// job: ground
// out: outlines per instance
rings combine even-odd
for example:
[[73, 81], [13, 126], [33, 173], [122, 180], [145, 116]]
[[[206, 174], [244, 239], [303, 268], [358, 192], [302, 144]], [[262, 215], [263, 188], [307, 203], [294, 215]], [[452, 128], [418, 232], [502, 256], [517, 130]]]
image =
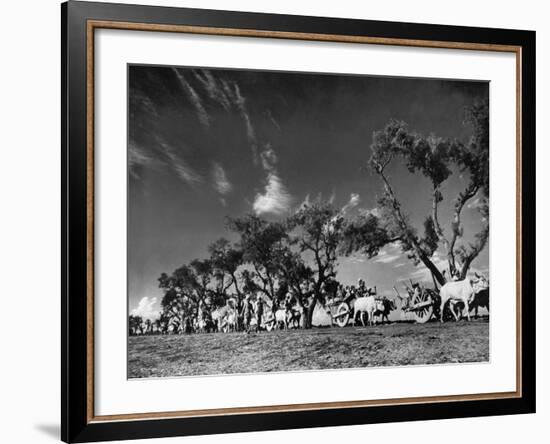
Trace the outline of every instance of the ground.
[[213, 333], [205, 334], [137, 336], [129, 337], [129, 378], [178, 376], [290, 371], [299, 371], [315, 369], [331, 369], [384, 366], [434, 364], [489, 361], [489, 322], [485, 319], [469, 322], [465, 321], [444, 323], [432, 322], [426, 324], [398, 323], [369, 327], [323, 328], [253, 333]]

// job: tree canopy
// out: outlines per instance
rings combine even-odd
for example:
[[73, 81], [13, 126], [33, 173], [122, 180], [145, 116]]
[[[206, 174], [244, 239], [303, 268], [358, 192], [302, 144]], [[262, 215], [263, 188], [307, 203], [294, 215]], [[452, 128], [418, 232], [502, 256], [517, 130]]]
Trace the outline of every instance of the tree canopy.
[[[445, 283], [444, 273], [436, 267], [431, 258], [441, 243], [447, 254], [449, 272], [459, 278], [464, 278], [472, 262], [486, 245], [489, 233], [488, 217], [489, 177], [489, 135], [488, 104], [483, 101], [466, 108], [464, 122], [472, 127], [472, 136], [468, 143], [443, 138], [432, 135], [426, 137], [410, 130], [405, 122], [392, 120], [381, 130], [374, 133], [371, 145], [371, 155], [368, 166], [381, 178], [384, 190], [378, 201], [382, 216], [382, 222], [390, 238], [400, 242], [405, 252], [416, 262], [422, 262], [431, 272], [436, 280], [441, 284]], [[424, 224], [424, 232], [421, 236], [412, 225], [395, 192], [386, 168], [394, 161], [402, 161], [411, 173], [419, 172], [431, 182], [431, 213], [426, 216]], [[467, 185], [453, 198], [453, 214], [449, 224], [450, 230], [445, 231], [439, 218], [439, 207], [444, 198], [442, 186], [453, 173], [458, 173], [467, 178]], [[482, 225], [480, 231], [473, 236], [474, 242], [459, 242], [463, 237], [463, 226], [461, 222], [461, 214], [467, 202], [480, 193], [479, 209]]]

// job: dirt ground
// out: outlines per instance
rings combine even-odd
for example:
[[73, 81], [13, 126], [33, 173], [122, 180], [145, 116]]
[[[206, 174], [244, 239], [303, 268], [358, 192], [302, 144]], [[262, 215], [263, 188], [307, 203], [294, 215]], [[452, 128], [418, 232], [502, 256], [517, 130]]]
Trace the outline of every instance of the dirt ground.
[[441, 323], [431, 322], [426, 324], [398, 323], [369, 327], [323, 328], [253, 333], [220, 333], [156, 336], [135, 336], [129, 338], [128, 377], [133, 378], [268, 372], [406, 365], [476, 362], [489, 361], [489, 323], [487, 319], [478, 320]]

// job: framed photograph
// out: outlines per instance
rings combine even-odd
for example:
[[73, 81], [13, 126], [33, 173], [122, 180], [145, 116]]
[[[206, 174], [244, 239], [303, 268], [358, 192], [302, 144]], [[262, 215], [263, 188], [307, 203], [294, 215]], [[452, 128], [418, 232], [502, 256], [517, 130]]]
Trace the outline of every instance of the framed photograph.
[[80, 442], [526, 413], [535, 412], [535, 32], [524, 31], [68, 1], [62, 5], [62, 362], [62, 440]]

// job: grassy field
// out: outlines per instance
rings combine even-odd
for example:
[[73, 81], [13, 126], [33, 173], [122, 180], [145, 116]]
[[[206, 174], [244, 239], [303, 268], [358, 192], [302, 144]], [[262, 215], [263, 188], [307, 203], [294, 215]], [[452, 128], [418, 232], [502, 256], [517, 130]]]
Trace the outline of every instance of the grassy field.
[[220, 333], [160, 336], [135, 336], [129, 338], [129, 377], [133, 378], [268, 372], [406, 365], [476, 362], [489, 361], [489, 324], [487, 320], [476, 320], [444, 323], [432, 322], [427, 324], [399, 323], [370, 327], [322, 328], [307, 330], [295, 330], [253, 333]]

